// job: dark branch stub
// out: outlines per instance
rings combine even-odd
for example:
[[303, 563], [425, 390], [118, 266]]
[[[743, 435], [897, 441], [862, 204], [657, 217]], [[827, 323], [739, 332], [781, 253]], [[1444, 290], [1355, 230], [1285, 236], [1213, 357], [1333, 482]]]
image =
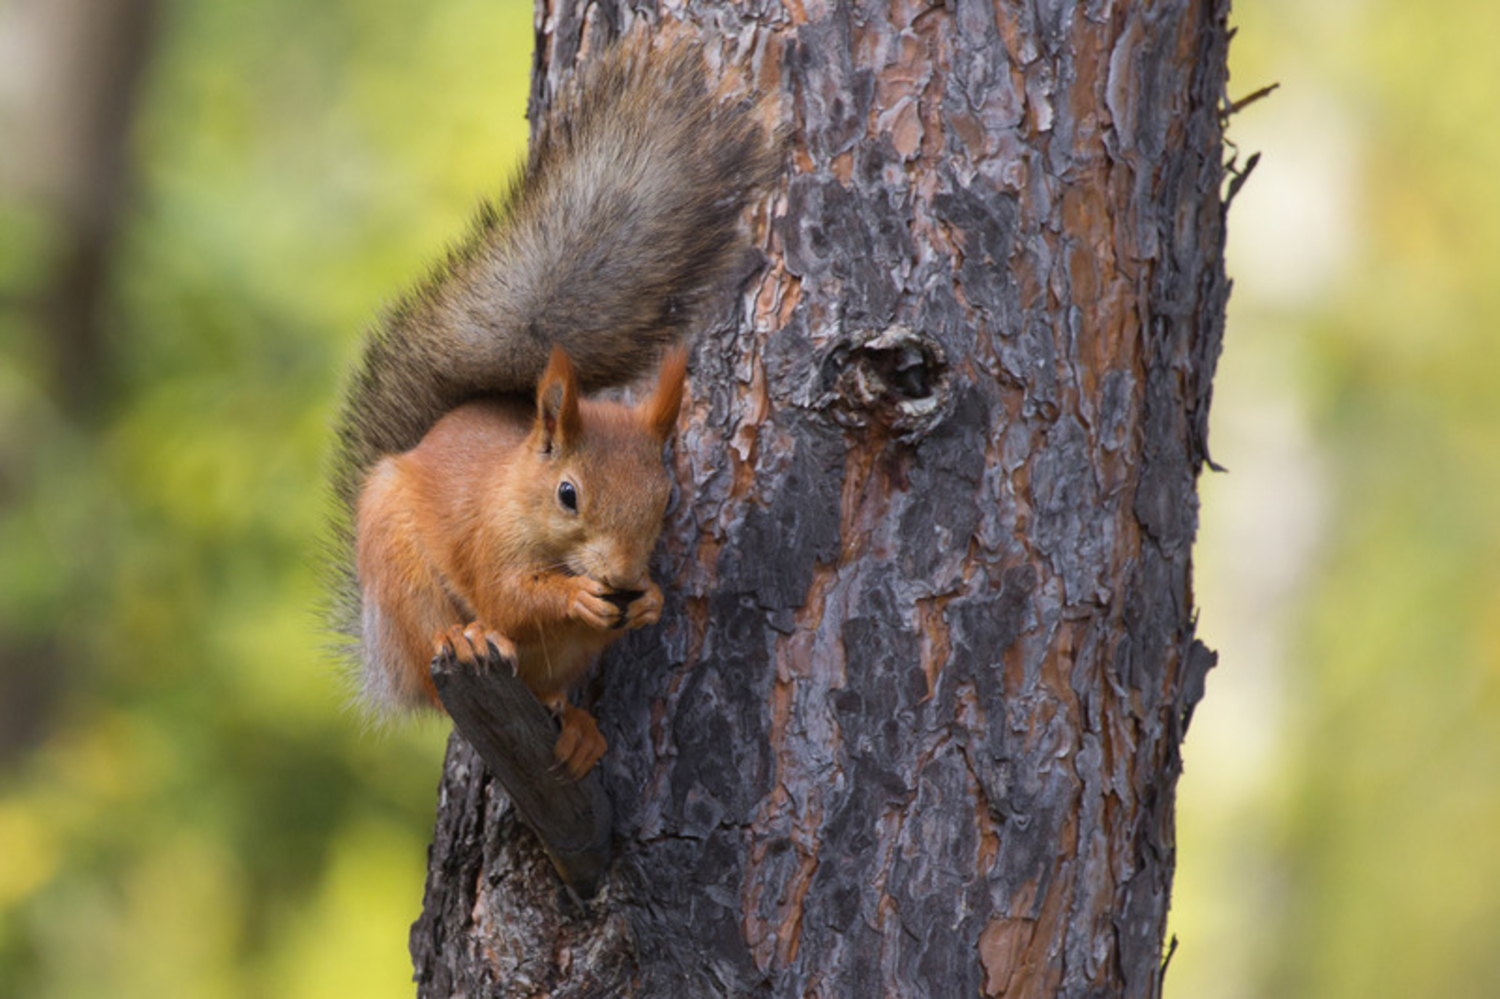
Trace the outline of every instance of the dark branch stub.
[[585, 899], [595, 894], [608, 864], [612, 814], [609, 802], [595, 771], [576, 781], [554, 770], [554, 748], [559, 730], [548, 711], [515, 674], [512, 662], [494, 655], [476, 669], [459, 662], [448, 652], [434, 658], [430, 668], [439, 697], [460, 734], [469, 742], [504, 789], [524, 822], [535, 832], [562, 879]]
[[828, 410], [840, 425], [851, 428], [884, 427], [910, 442], [924, 436], [944, 420], [952, 405], [946, 357], [937, 341], [905, 326], [895, 325], [879, 331], [856, 331], [841, 338], [825, 356], [819, 370], [819, 396], [815, 405]]

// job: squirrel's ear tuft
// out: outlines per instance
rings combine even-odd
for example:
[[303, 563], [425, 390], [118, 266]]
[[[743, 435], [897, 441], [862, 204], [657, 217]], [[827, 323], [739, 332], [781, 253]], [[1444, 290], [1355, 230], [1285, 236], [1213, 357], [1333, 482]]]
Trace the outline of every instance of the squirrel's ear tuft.
[[642, 406], [646, 421], [652, 432], [664, 443], [669, 439], [676, 426], [683, 396], [688, 356], [685, 348], [678, 346], [667, 353], [663, 360], [655, 390]]
[[566, 352], [559, 346], [554, 346], [547, 367], [540, 380], [537, 391], [538, 425], [542, 432], [543, 448], [546, 453], [566, 450], [577, 442], [579, 429], [578, 386], [573, 366]]

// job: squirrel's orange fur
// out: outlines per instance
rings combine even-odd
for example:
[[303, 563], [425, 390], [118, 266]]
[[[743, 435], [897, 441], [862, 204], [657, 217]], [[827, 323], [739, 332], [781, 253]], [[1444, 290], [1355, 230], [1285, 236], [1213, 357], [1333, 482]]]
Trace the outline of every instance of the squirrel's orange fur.
[[[372, 471], [357, 507], [357, 567], [363, 599], [366, 651], [396, 701], [437, 700], [427, 663], [445, 645], [464, 660], [484, 659], [486, 643], [514, 662], [520, 677], [542, 701], [562, 713], [565, 739], [579, 744], [566, 761], [575, 772], [586, 772], [605, 748], [590, 717], [566, 703], [565, 695], [602, 649], [626, 629], [656, 622], [663, 600], [647, 569], [671, 488], [660, 454], [676, 423], [683, 390], [685, 355], [680, 349], [667, 356], [655, 391], [639, 406], [580, 399], [574, 370], [561, 348], [555, 348], [533, 409], [510, 401], [474, 401], [445, 414], [415, 449], [380, 461]], [[605, 598], [622, 590], [641, 593], [623, 609]]]

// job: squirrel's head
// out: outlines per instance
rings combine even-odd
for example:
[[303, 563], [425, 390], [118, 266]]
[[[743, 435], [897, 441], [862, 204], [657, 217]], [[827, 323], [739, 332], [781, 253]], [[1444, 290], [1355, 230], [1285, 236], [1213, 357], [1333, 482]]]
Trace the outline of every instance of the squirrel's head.
[[687, 354], [679, 347], [665, 357], [654, 391], [636, 406], [581, 398], [573, 366], [563, 349], [555, 347], [537, 390], [537, 415], [529, 442], [540, 473], [531, 480], [534, 521], [548, 554], [576, 573], [586, 575], [617, 590], [643, 589], [648, 579], [648, 559], [658, 537], [670, 493], [671, 480], [663, 463], [663, 448], [675, 428], [683, 394]]

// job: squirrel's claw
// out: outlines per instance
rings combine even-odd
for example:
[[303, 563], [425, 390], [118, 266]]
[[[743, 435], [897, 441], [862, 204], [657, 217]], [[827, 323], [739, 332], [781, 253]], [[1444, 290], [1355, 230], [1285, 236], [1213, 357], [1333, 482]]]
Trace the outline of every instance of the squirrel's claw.
[[501, 633], [487, 628], [477, 621], [467, 624], [456, 624], [438, 632], [434, 637], [437, 655], [447, 654], [465, 666], [478, 667], [496, 661], [509, 662], [514, 673], [518, 667], [517, 652], [513, 643]]

